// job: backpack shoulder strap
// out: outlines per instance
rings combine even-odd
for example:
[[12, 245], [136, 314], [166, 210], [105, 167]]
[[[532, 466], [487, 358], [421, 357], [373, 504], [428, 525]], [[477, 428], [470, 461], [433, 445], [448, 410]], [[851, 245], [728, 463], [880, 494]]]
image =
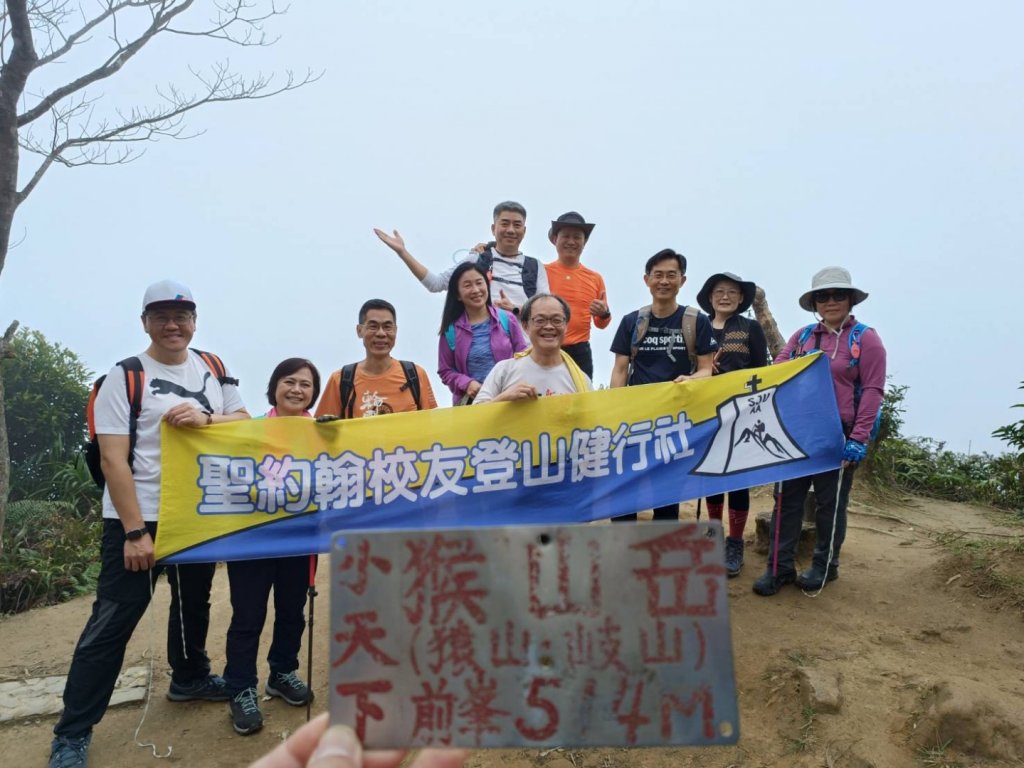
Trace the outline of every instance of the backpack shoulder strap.
[[230, 385], [238, 386], [239, 382], [237, 378], [227, 376], [226, 368], [219, 356], [211, 352], [203, 351], [192, 347], [191, 350], [201, 357], [204, 363], [211, 371], [221, 386]]
[[399, 360], [400, 364], [406, 379], [407, 384], [413, 397], [417, 410], [422, 410], [421, 399], [420, 385], [418, 372], [415, 364], [409, 361]]
[[525, 256], [522, 272], [524, 292], [528, 298], [536, 294], [538, 281], [539, 263], [537, 259], [533, 257]]
[[477, 256], [476, 263], [484, 272], [491, 272], [493, 261], [493, 252], [490, 244], [488, 244], [484, 251]]
[[696, 326], [699, 310], [695, 307], [687, 305], [684, 309], [682, 320], [682, 333], [688, 356], [690, 361], [691, 373], [696, 372], [697, 366], [696, 337]]
[[631, 337], [630, 348], [630, 364], [632, 365], [638, 353], [639, 344], [646, 334], [649, 326], [652, 307], [649, 305], [639, 308], [636, 321]]
[[352, 418], [353, 414], [354, 398], [354, 378], [358, 363], [352, 363], [342, 366], [340, 380], [340, 394], [341, 412], [340, 416], [343, 418]]
[[455, 350], [456, 342], [456, 332], [454, 322], [448, 325], [445, 331], [445, 336], [449, 349], [453, 351]]
[[145, 383], [145, 373], [140, 357], [132, 356], [121, 361], [117, 364], [123, 369], [125, 378], [126, 395], [129, 406], [129, 466], [133, 467], [134, 451], [137, 440], [138, 420], [142, 407]]
[[848, 338], [849, 351], [851, 355], [849, 364], [850, 368], [859, 365], [860, 360], [861, 346], [860, 340], [864, 332], [871, 328], [863, 323], [857, 321], [851, 329]]
[[797, 343], [791, 351], [790, 356], [790, 360], [804, 355], [804, 348], [813, 331], [817, 324], [813, 323], [802, 329], [797, 339]]
[[509, 315], [504, 309], [497, 308], [497, 311], [499, 322], [504, 331], [511, 341], [511, 337]]

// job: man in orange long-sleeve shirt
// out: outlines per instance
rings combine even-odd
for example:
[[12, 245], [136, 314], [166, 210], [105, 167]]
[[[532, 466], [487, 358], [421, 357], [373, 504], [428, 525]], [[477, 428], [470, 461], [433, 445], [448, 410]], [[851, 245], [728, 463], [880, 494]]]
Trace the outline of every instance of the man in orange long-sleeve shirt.
[[573, 210], [558, 217], [551, 225], [548, 238], [556, 246], [557, 260], [545, 265], [551, 292], [563, 298], [571, 307], [571, 314], [562, 347], [589, 377], [593, 379], [593, 366], [592, 353], [589, 341], [592, 321], [598, 328], [605, 328], [612, 322], [604, 282], [599, 273], [584, 266], [580, 263], [582, 253], [595, 224], [586, 222], [582, 215]]

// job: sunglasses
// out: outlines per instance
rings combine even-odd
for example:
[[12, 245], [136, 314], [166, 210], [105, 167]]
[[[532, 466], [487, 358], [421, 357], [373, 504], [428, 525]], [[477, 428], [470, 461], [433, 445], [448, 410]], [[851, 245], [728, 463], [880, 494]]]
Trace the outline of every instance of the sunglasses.
[[825, 303], [831, 301], [840, 302], [846, 300], [851, 296], [849, 290], [820, 290], [813, 293], [813, 299], [815, 303]]

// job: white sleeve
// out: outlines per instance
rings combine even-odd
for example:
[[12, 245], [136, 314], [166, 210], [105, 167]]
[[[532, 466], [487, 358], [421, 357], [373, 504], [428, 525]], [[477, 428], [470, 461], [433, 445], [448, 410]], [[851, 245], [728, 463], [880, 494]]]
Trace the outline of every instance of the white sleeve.
[[97, 434], [112, 435], [129, 435], [129, 404], [126, 390], [124, 370], [116, 364], [107, 375], [99, 390], [94, 405], [94, 421]]
[[[428, 291], [435, 292], [446, 291], [450, 278], [459, 264], [455, 264], [438, 273], [428, 271], [421, 283]], [[471, 253], [462, 259], [462, 262], [475, 262], [479, 255], [475, 253]]]
[[509, 364], [513, 360], [504, 360], [497, 363], [487, 376], [482, 384], [480, 389], [473, 401], [473, 405], [476, 405], [489, 402], [504, 390], [505, 386], [504, 382], [506, 378], [505, 373], [509, 368]]
[[537, 292], [540, 293], [551, 293], [547, 272], [547, 271], [543, 263], [538, 260]]

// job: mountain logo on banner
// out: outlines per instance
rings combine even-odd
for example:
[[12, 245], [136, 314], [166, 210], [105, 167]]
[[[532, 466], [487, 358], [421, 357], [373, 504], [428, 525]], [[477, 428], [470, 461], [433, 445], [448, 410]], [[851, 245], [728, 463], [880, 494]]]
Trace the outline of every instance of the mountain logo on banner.
[[758, 390], [761, 379], [755, 375], [747, 383], [749, 394], [738, 395], [718, 405], [719, 426], [704, 457], [692, 474], [711, 475], [724, 475], [801, 460], [807, 457], [786, 431], [779, 416], [775, 396], [779, 387], [775, 386], [762, 390]]

